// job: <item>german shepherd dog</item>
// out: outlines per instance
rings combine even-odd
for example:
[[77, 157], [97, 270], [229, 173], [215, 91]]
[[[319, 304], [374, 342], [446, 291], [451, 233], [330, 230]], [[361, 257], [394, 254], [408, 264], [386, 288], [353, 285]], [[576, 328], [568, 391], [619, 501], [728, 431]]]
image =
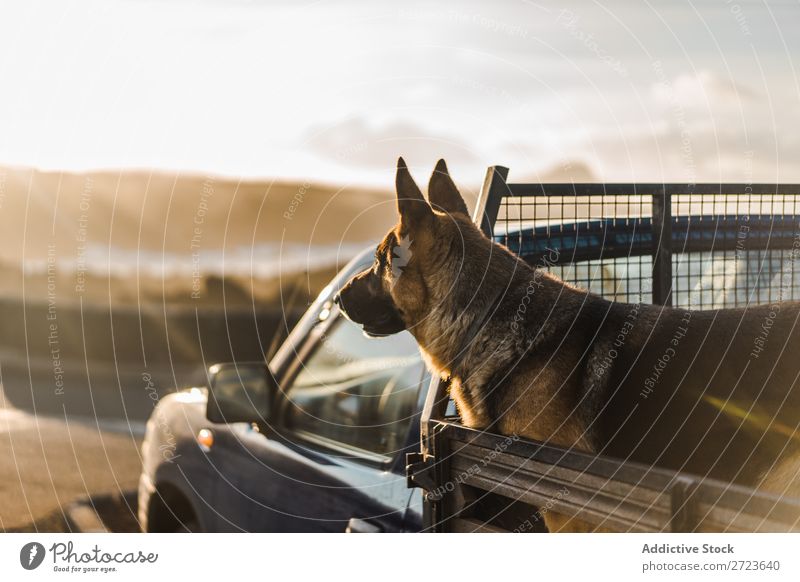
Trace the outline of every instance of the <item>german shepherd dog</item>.
[[[344, 285], [336, 299], [345, 314], [371, 335], [382, 336], [408, 330], [416, 339], [429, 369], [447, 381], [464, 425], [748, 485], [780, 495], [800, 495], [800, 391], [797, 384], [800, 371], [800, 302], [784, 302], [738, 309], [694, 310], [613, 302], [574, 287], [539, 268], [533, 267], [485, 236], [472, 220], [443, 160], [439, 161], [430, 179], [427, 202], [400, 157], [396, 177], [398, 221], [377, 247], [374, 264]], [[587, 531], [595, 528], [577, 519], [546, 512], [544, 518], [549, 531]], [[800, 259], [800, 240], [791, 252], [791, 261]]]

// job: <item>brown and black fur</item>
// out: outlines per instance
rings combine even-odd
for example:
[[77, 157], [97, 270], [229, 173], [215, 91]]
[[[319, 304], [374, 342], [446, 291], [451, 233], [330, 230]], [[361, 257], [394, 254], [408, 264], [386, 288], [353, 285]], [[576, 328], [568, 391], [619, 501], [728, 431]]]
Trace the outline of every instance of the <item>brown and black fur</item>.
[[[502, 246], [489, 240], [473, 223], [443, 161], [438, 163], [429, 183], [429, 202], [425, 201], [401, 158], [398, 164], [397, 189], [400, 220], [379, 245], [373, 267], [353, 278], [340, 292], [339, 301], [346, 314], [373, 335], [385, 335], [407, 329], [414, 335], [431, 370], [450, 381], [451, 393], [466, 425], [754, 486], [782, 495], [800, 495], [800, 390], [797, 383], [800, 370], [800, 303], [792, 302], [746, 308], [707, 311], [664, 308], [656, 305], [615, 303], [573, 287], [523, 261]], [[584, 524], [551, 513], [544, 517], [550, 531], [591, 529]], [[410, 259], [398, 266], [397, 245], [410, 243]]]

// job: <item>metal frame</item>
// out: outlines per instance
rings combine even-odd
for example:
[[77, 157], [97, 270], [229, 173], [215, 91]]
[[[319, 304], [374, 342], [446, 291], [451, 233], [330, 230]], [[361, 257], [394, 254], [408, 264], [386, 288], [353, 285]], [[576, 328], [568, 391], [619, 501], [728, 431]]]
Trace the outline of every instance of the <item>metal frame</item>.
[[[438, 467], [437, 488], [457, 476], [460, 485], [473, 488], [485, 495], [492, 494], [535, 506], [546, 505], [552, 511], [567, 515], [580, 515], [580, 519], [614, 531], [637, 532], [791, 531], [797, 529], [800, 512], [800, 500], [782, 498], [728, 483], [646, 466], [638, 463], [588, 454], [524, 440], [510, 441], [505, 437], [467, 428], [455, 422], [439, 421], [435, 423], [439, 458], [447, 461]], [[480, 525], [457, 514], [457, 493], [449, 488], [428, 503], [436, 509], [426, 523], [430, 531], [472, 531]], [[566, 496], [558, 496], [566, 482], [570, 493]], [[502, 452], [497, 452], [499, 443], [505, 443]], [[491, 453], [492, 462], [483, 463]]]
[[[736, 485], [648, 467], [635, 463], [561, 449], [539, 443], [519, 441], [507, 447], [496, 462], [488, 463], [478, 475], [467, 471], [468, 465], [481, 458], [481, 452], [490, 451], [507, 438], [466, 428], [445, 418], [448, 397], [446, 384], [435, 377], [431, 383], [421, 418], [421, 452], [409, 455], [407, 471], [409, 486], [426, 489], [424, 517], [427, 531], [466, 531], [487, 530], [481, 523], [460, 518], [454, 493], [442, 488], [457, 470], [465, 476], [460, 485], [535, 505], [545, 502], [560, 513], [571, 515], [582, 514], [580, 519], [623, 531], [754, 531], [761, 528], [772, 532], [800, 528], [796, 516], [800, 516], [800, 500], [787, 500]], [[507, 183], [508, 168], [501, 166], [488, 167], [473, 216], [474, 221], [487, 236], [492, 237], [503, 197], [620, 195], [651, 196], [653, 304], [671, 305], [672, 296], [672, 196], [681, 194], [702, 195], [800, 195], [800, 184], [668, 184], [646, 183], [604, 184], [533, 184]], [[553, 490], [567, 479], [576, 492], [567, 500], [558, 499]]]
[[760, 183], [756, 184], [728, 183], [675, 184], [665, 183], [559, 183], [547, 184], [525, 183], [507, 183], [509, 169], [501, 166], [493, 166], [488, 169], [478, 200], [473, 218], [487, 236], [493, 236], [498, 213], [503, 198], [511, 196], [523, 198], [542, 197], [624, 196], [651, 196], [651, 225], [652, 233], [651, 254], [653, 258], [652, 274], [653, 280], [653, 303], [670, 306], [672, 302], [673, 263], [672, 258], [672, 197], [679, 195], [726, 196], [735, 195], [800, 195], [800, 184], [776, 184]]

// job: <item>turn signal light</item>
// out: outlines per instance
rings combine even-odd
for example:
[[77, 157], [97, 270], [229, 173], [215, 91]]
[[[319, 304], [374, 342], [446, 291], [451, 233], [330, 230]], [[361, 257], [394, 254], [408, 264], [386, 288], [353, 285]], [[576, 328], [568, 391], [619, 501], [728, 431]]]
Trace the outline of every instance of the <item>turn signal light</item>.
[[201, 448], [205, 451], [209, 451], [213, 444], [214, 440], [212, 431], [208, 429], [201, 429], [198, 433], [197, 437], [197, 441]]

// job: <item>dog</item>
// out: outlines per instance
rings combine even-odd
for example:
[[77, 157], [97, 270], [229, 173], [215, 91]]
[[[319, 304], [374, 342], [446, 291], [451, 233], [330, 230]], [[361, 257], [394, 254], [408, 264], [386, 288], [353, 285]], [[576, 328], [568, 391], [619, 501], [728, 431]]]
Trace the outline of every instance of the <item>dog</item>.
[[[373, 265], [344, 284], [336, 298], [344, 314], [374, 337], [408, 330], [416, 339], [430, 371], [449, 382], [450, 392], [465, 426], [552, 443], [562, 447], [620, 458], [751, 486], [780, 495], [800, 495], [800, 435], [797, 430], [800, 419], [800, 325], [800, 302], [786, 302], [737, 309], [695, 310], [613, 302], [568, 284], [541, 268], [533, 267], [483, 233], [474, 223], [443, 159], [439, 161], [429, 181], [427, 202], [400, 157], [396, 177], [398, 222], [378, 245]], [[591, 531], [597, 528], [580, 520], [549, 512], [543, 517], [549, 531]]]

